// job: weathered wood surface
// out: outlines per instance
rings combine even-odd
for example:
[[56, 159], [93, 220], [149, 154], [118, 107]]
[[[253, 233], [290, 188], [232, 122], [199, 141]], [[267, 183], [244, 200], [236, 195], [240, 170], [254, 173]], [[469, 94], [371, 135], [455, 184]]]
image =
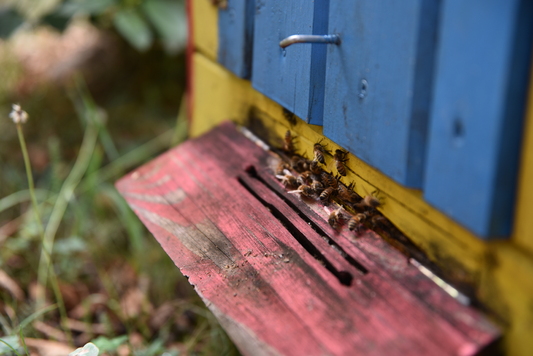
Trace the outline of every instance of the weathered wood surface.
[[164, 154], [120, 180], [116, 186], [133, 209], [221, 322], [243, 353], [251, 355], [405, 355], [467, 355], [474, 354], [499, 337], [499, 331], [474, 310], [460, 304], [408, 263], [408, 259], [371, 231], [364, 231], [357, 237], [346, 229], [336, 233], [326, 222], [324, 208], [315, 203], [309, 204], [296, 195], [286, 194], [267, 166], [271, 155], [246, 138], [230, 123], [225, 123], [198, 139], [190, 140]]

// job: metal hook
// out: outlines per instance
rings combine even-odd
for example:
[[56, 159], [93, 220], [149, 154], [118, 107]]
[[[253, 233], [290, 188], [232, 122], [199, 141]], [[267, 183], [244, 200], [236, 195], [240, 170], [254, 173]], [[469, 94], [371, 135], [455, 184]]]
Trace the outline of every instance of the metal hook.
[[293, 44], [298, 43], [313, 43], [332, 44], [336, 44], [336, 45], [340, 44], [340, 37], [335, 34], [331, 35], [292, 35], [282, 40], [279, 44], [281, 48], [285, 48]]

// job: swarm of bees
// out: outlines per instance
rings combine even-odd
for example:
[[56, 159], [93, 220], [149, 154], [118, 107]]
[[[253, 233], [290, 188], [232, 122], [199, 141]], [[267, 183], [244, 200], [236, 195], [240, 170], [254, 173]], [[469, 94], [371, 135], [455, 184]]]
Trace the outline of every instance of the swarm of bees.
[[[363, 198], [353, 191], [355, 182], [346, 185], [340, 180], [346, 176], [348, 152], [337, 149], [332, 156], [326, 145], [322, 144], [322, 140], [313, 145], [313, 159], [309, 160], [297, 154], [295, 148], [294, 137], [289, 130], [284, 137], [282, 150], [286, 159], [280, 163], [276, 170], [276, 176], [286, 188], [290, 194], [298, 194], [304, 198], [317, 200], [326, 206], [335, 204], [337, 208], [332, 211], [326, 207], [329, 214], [328, 223], [336, 230], [340, 230], [345, 223], [349, 230], [358, 234], [364, 227], [385, 227], [389, 221], [381, 215], [376, 209], [382, 204], [379, 198], [374, 194], [369, 194]], [[333, 157], [337, 174], [326, 171], [326, 159], [328, 155]]]

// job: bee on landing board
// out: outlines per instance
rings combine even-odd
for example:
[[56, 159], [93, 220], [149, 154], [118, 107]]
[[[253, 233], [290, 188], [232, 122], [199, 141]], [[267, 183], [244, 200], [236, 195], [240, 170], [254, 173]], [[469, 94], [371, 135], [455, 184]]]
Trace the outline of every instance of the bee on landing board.
[[322, 201], [327, 201], [336, 194], [336, 192], [335, 188], [331, 187], [327, 187], [329, 188], [324, 189], [318, 198]]
[[276, 178], [280, 179], [282, 184], [287, 188], [296, 188], [298, 185], [296, 177], [295, 177], [286, 170], [284, 175], [276, 175]]
[[373, 215], [371, 219], [371, 223], [373, 228], [380, 227], [380, 226], [382, 227], [386, 226], [387, 222], [388, 222], [386, 218], [380, 215]]
[[323, 184], [319, 181], [317, 180], [313, 180], [311, 184], [311, 187], [316, 194], [321, 194], [324, 189], [324, 188]]
[[354, 184], [352, 183], [347, 187], [343, 184], [339, 184], [338, 189], [338, 196], [344, 201], [348, 203], [355, 203], [359, 200], [361, 199], [356, 193], [352, 191]]
[[341, 223], [342, 223], [343, 217], [342, 213], [340, 212], [344, 209], [341, 207], [335, 210], [336, 211], [331, 212], [328, 218], [328, 224], [333, 228], [336, 230], [339, 228]]
[[298, 172], [304, 172], [308, 170], [309, 170], [309, 164], [308, 160], [302, 157], [295, 155], [291, 157], [291, 167]]
[[290, 167], [287, 163], [283, 162], [280, 162], [277, 166], [275, 170], [275, 174], [278, 175], [283, 175], [285, 171], [286, 169], [287, 171]]
[[338, 172], [341, 176], [346, 176], [346, 167], [345, 165], [348, 160], [348, 158], [346, 158], [347, 152], [339, 149], [337, 149], [334, 154], [335, 165]]
[[315, 192], [314, 191], [310, 186], [306, 184], [303, 184], [299, 186], [297, 190], [289, 191], [288, 193], [292, 194], [299, 193], [304, 196], [307, 197], [312, 197]]
[[363, 221], [367, 218], [366, 214], [362, 213], [358, 213], [350, 219], [348, 223], [348, 227], [350, 231], [359, 230], [359, 229], [362, 225]]
[[312, 173], [309, 171], [305, 171], [299, 175], [297, 179], [298, 184], [302, 185], [305, 184], [310, 184], [312, 181], [311, 177]]
[[330, 174], [325, 172], [324, 171], [321, 175], [321, 179], [324, 186], [328, 187], [332, 187], [335, 189], [337, 189], [339, 185], [338, 179]]
[[317, 161], [314, 160], [310, 162], [309, 169], [314, 175], [320, 176], [323, 172], [323, 170], [319, 165]]

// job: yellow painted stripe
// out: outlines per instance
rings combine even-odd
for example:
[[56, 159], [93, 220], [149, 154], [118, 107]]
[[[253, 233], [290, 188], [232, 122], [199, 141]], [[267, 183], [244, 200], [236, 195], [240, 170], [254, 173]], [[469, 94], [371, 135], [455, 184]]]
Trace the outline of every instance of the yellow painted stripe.
[[216, 60], [218, 48], [218, 8], [213, 4], [211, 0], [189, 0], [189, 4], [192, 8], [192, 27], [194, 48], [205, 55], [212, 60]]

